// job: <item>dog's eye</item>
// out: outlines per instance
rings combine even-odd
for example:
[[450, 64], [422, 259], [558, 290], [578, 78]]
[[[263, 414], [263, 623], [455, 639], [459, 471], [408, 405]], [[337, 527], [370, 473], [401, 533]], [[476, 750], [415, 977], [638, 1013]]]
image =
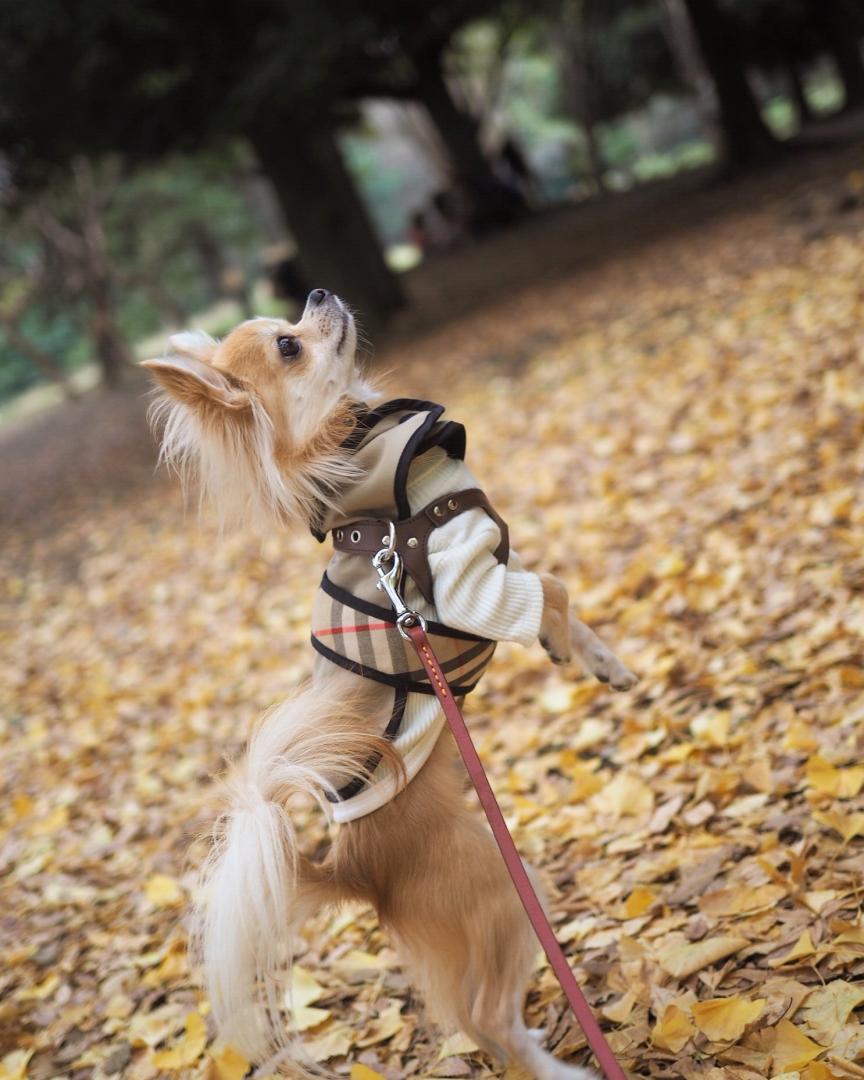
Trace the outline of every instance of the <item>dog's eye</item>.
[[301, 342], [296, 337], [290, 336], [284, 336], [277, 339], [277, 343], [280, 353], [283, 358], [290, 359], [296, 358], [300, 353], [302, 349]]

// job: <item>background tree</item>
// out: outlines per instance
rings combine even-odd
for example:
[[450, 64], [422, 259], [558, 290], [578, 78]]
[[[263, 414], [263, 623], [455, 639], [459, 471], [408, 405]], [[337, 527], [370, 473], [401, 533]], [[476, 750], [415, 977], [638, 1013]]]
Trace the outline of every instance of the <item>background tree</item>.
[[172, 150], [195, 151], [227, 145], [233, 137], [247, 138], [273, 185], [288, 225], [297, 242], [307, 275], [353, 298], [368, 322], [379, 323], [401, 300], [399, 287], [387, 266], [362, 202], [349, 178], [337, 144], [339, 90], [347, 78], [347, 58], [362, 54], [371, 26], [361, 17], [333, 21], [332, 12], [310, 4], [298, 9], [282, 0], [229, 0], [215, 8], [199, 0], [179, 7], [164, 0], [146, 0], [134, 5], [105, 5], [96, 0], [83, 0], [73, 12], [57, 0], [47, 0], [37, 8], [12, 11], [10, 31], [0, 40], [0, 139], [22, 184], [33, 185], [67, 167], [74, 154], [120, 152], [131, 164], [159, 158]]
[[718, 100], [719, 124], [727, 164], [734, 167], [759, 163], [775, 157], [780, 147], [762, 118], [759, 106], [748, 80], [735, 21], [719, 4], [719, 0], [683, 0], [704, 62], [714, 84]]

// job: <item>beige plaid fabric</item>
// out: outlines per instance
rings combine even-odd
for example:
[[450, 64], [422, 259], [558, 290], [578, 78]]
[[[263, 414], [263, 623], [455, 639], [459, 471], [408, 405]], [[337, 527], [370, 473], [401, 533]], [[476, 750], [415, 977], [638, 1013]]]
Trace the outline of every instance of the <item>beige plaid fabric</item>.
[[[353, 596], [336, 586], [325, 573], [315, 599], [312, 616], [312, 644], [317, 651], [331, 661], [358, 674], [389, 685], [432, 695], [434, 690], [409, 641], [402, 638], [395, 624], [393, 611]], [[452, 629], [435, 622], [428, 622], [427, 635], [455, 696], [466, 694], [475, 687], [492, 657], [496, 642]]]

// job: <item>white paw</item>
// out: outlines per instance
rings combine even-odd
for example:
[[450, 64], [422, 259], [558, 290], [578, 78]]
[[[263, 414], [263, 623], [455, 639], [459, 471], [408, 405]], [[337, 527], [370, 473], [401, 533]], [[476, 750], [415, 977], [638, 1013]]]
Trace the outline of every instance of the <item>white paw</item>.
[[586, 665], [591, 673], [600, 681], [609, 684], [614, 690], [623, 691], [631, 689], [638, 681], [638, 677], [633, 673], [611, 652], [603, 647], [593, 646], [585, 655]]

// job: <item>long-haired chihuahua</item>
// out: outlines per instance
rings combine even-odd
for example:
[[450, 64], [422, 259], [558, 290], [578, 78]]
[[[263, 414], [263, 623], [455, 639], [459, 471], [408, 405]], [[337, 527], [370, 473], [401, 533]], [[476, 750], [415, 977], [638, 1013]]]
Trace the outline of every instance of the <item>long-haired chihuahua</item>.
[[[161, 433], [161, 459], [197, 486], [224, 524], [311, 528], [321, 541], [330, 535], [335, 550], [314, 604], [312, 680], [294, 696], [270, 710], [255, 727], [243, 757], [227, 777], [228, 802], [216, 829], [195, 923], [212, 1011], [221, 1034], [256, 1062], [289, 1060], [295, 1070], [309, 1069], [280, 1009], [292, 960], [292, 931], [314, 912], [351, 900], [373, 905], [437, 1021], [462, 1030], [499, 1060], [515, 1059], [540, 1080], [578, 1080], [592, 1074], [554, 1059], [522, 1019], [523, 998], [538, 946], [488, 828], [465, 803], [463, 774], [434, 696], [400, 640], [376, 585], [369, 554], [388, 539], [380, 533], [392, 521], [399, 527], [409, 572], [402, 583], [407, 601], [426, 618], [456, 696], [472, 690], [499, 639], [541, 643], [557, 664], [577, 654], [588, 671], [617, 689], [629, 689], [637, 680], [588, 628], [569, 614], [567, 590], [556, 578], [527, 572], [507, 545], [507, 530], [464, 465], [464, 428], [441, 418], [442, 407], [408, 398], [372, 405], [377, 395], [357, 367], [355, 319], [340, 298], [319, 288], [310, 294], [299, 323], [263, 317], [242, 323], [220, 342], [198, 333], [176, 335], [166, 357], [145, 362], [161, 391], [152, 412]], [[337, 824], [327, 855], [316, 862], [300, 851], [290, 811], [292, 796], [302, 792], [316, 800]]]

